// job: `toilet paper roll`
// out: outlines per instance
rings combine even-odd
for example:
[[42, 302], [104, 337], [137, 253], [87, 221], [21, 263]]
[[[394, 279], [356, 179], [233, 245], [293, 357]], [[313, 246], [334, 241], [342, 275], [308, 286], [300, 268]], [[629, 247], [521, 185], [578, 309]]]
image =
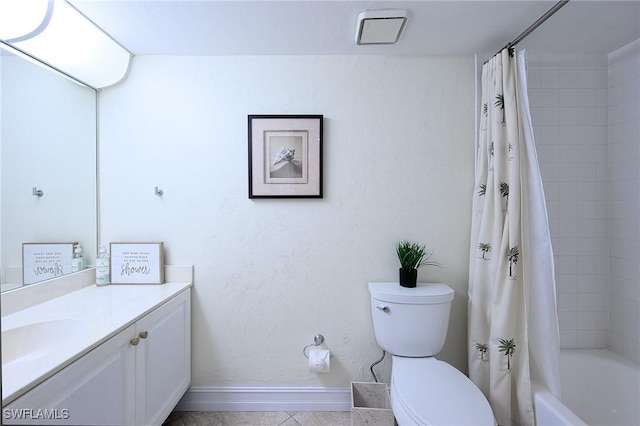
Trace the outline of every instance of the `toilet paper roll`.
[[309, 367], [310, 371], [317, 373], [329, 373], [330, 369], [330, 354], [329, 350], [311, 350], [309, 353]]

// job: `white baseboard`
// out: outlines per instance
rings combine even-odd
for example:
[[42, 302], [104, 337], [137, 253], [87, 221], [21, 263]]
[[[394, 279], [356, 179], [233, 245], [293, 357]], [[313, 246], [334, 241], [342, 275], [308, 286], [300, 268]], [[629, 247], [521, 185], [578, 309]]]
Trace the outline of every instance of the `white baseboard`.
[[351, 411], [351, 406], [350, 388], [308, 387], [190, 387], [176, 407], [175, 411]]

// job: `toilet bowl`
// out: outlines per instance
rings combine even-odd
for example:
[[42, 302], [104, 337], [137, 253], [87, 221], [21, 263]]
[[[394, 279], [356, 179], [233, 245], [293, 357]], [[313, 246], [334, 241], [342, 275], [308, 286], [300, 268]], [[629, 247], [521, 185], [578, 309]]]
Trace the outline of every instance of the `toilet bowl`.
[[454, 367], [434, 357], [442, 349], [447, 333], [451, 302], [455, 292], [443, 283], [418, 284], [415, 288], [400, 287], [397, 282], [369, 283], [374, 331], [378, 345], [392, 355], [392, 365], [390, 391], [391, 406], [399, 426], [420, 425], [496, 425], [490, 405], [480, 390], [467, 377]]

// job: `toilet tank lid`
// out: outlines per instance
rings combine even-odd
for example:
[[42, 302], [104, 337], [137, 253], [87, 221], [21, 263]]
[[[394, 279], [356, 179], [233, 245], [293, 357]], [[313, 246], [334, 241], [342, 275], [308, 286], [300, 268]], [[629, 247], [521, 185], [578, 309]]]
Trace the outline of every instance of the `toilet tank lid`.
[[410, 288], [402, 287], [396, 282], [369, 282], [368, 287], [372, 298], [381, 301], [394, 303], [417, 304], [432, 304], [450, 302], [454, 297], [454, 290], [443, 283], [418, 283], [415, 288]]

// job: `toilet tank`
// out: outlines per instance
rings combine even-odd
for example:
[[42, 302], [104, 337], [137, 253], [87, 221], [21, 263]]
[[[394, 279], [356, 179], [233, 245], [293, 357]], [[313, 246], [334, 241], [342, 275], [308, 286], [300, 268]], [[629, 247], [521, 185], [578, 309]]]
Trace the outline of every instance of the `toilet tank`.
[[401, 287], [397, 282], [373, 282], [368, 285], [371, 298], [371, 307], [374, 331], [378, 343], [381, 348], [393, 355], [409, 357], [426, 357], [435, 355], [440, 352], [445, 341], [448, 327], [451, 303], [454, 297], [454, 290], [445, 284], [441, 283], [420, 283], [414, 288]]

